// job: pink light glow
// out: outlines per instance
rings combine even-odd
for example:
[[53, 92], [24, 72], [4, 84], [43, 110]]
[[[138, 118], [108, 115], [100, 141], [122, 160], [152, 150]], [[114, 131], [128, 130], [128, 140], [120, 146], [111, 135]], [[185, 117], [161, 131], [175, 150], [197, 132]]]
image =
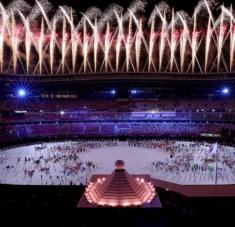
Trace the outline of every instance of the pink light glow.
[[[134, 178], [125, 171], [124, 167], [124, 163], [122, 160], [118, 160], [115, 165], [117, 169], [113, 171], [113, 173], [106, 178], [102, 177], [97, 178], [96, 182], [92, 184], [88, 184], [85, 195], [89, 203], [97, 204], [103, 206], [125, 206], [123, 207], [130, 206], [138, 206], [147, 203], [153, 199], [155, 195], [155, 189], [151, 182], [145, 182], [145, 178]], [[123, 186], [124, 190], [120, 187], [117, 187], [118, 183], [117, 180], [118, 178]], [[129, 186], [129, 191], [126, 195], [126, 191]]]

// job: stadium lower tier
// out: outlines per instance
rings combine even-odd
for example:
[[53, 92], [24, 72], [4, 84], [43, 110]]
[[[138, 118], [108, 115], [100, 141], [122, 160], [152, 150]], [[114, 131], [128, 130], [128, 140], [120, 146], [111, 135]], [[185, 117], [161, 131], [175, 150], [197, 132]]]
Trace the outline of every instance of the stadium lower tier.
[[77, 123], [73, 122], [67, 123], [58, 122], [33, 124], [8, 124], [0, 126], [0, 141], [2, 146], [6, 142], [20, 141], [24, 139], [45, 138], [63, 138], [85, 136], [104, 137], [127, 136], [146, 137], [144, 136], [163, 137], [198, 137], [205, 136], [219, 138], [233, 133], [235, 129], [235, 124], [215, 123], [205, 123], [169, 122], [150, 122], [146, 121], [138, 122], [132, 122], [83, 122]]

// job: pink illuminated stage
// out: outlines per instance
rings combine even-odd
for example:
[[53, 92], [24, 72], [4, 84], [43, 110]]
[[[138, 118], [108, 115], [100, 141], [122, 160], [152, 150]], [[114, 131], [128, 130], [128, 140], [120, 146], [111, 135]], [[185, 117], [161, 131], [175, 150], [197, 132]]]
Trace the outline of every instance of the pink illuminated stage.
[[96, 207], [98, 206], [107, 207], [156, 207], [161, 208], [160, 200], [158, 196], [155, 191], [155, 189], [150, 180], [150, 176], [146, 175], [138, 175], [132, 176], [126, 171], [124, 167], [124, 162], [121, 160], [117, 160], [115, 164], [116, 169], [112, 173], [111, 175], [94, 175], [86, 188], [86, 190], [79, 203], [77, 207]]

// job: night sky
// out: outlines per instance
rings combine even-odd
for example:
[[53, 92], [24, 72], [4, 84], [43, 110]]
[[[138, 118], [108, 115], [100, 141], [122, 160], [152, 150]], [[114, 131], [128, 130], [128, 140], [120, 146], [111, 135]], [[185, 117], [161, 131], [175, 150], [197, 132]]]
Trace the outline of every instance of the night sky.
[[[88, 7], [92, 6], [96, 6], [103, 10], [110, 4], [112, 3], [116, 3], [126, 8], [129, 6], [132, 1], [133, 0], [81, 0], [50, 0], [50, 1], [54, 6], [63, 5], [73, 6], [73, 7], [77, 12], [81, 11], [84, 12]], [[170, 6], [176, 8], [174, 9], [179, 10], [181, 9], [186, 11], [191, 14], [192, 14], [194, 8], [198, 2], [198, 0], [167, 0], [164, 2], [167, 2]], [[146, 14], [150, 14], [155, 4], [161, 1], [161, 0], [150, 0], [146, 1], [148, 2], [146, 9]], [[223, 2], [228, 6], [234, 1], [232, 0], [226, 0], [224, 1], [220, 1], [221, 3]], [[5, 6], [7, 4], [11, 1], [7, 0], [0, 0]], [[25, 0], [29, 3], [33, 4], [35, 0]], [[235, 3], [234, 6], [235, 8]]]

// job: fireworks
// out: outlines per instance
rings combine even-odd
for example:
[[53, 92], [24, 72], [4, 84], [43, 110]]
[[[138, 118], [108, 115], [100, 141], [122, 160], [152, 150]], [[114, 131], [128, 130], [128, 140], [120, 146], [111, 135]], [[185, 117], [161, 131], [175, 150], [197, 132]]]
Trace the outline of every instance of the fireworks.
[[197, 5], [192, 15], [182, 10], [176, 11], [163, 1], [156, 4], [148, 17], [145, 13], [146, 1], [142, 0], [134, 0], [125, 11], [120, 5], [111, 4], [102, 12], [96, 7], [90, 7], [83, 13], [77, 13], [70, 6], [53, 6], [48, 0], [36, 0], [33, 6], [22, 0], [16, 0], [4, 7], [0, 2], [0, 72], [10, 74], [41, 75], [50, 75], [87, 73], [124, 72], [195, 73], [234, 72], [235, 68], [234, 60], [235, 54], [235, 16], [232, 4], [228, 9], [214, 0], [201, 0]]

